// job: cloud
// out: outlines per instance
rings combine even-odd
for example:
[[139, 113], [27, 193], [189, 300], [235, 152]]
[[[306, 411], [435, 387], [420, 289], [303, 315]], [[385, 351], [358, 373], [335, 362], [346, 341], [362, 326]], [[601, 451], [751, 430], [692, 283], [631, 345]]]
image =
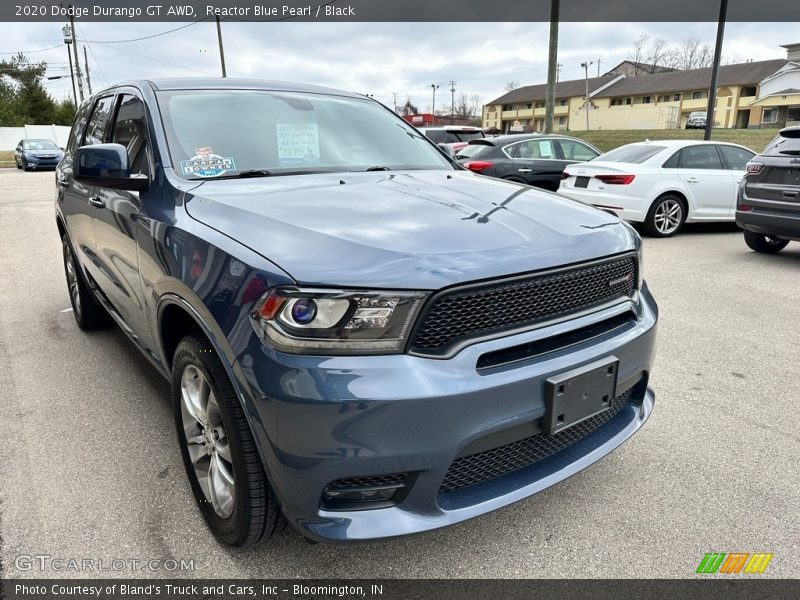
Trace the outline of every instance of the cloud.
[[[540, 83], [546, 80], [548, 23], [303, 23], [295, 22], [251, 23], [224, 21], [222, 25], [228, 76], [307, 82], [369, 94], [391, 106], [396, 92], [399, 104], [408, 96], [423, 109], [430, 109], [432, 95], [431, 84], [438, 84], [436, 105], [450, 103], [449, 81], [455, 80], [456, 93], [477, 94], [486, 102], [503, 93], [507, 80], [526, 84]], [[215, 25], [206, 21], [167, 35], [131, 43], [86, 44], [94, 89], [127, 79], [187, 76], [219, 76], [220, 70]], [[599, 61], [602, 73], [629, 56], [633, 43], [642, 33], [674, 43], [691, 36], [713, 45], [716, 27], [714, 23], [561, 23], [559, 39], [559, 58], [562, 80], [582, 78], [581, 62], [594, 60], [593, 75]], [[778, 44], [798, 41], [794, 23], [731, 23], [727, 25], [723, 54], [728, 58], [760, 60], [785, 56]], [[0, 50], [7, 52], [50, 47], [62, 41], [61, 23], [24, 23], [5, 28]], [[177, 26], [169, 23], [83, 23], [78, 24], [78, 39], [114, 41], [152, 35]], [[32, 60], [47, 60], [52, 76], [69, 73], [65, 46], [29, 56]], [[71, 83], [67, 78], [49, 81], [48, 87], [56, 98], [71, 95]]]

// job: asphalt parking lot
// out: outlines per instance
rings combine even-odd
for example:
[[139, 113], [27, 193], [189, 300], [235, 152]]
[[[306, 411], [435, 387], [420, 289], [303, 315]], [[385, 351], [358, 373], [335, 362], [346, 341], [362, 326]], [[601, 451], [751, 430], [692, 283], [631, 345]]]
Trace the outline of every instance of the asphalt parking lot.
[[[205, 578], [284, 577], [690, 577], [706, 552], [769, 552], [775, 555], [763, 577], [800, 577], [800, 439], [798, 428], [800, 344], [800, 243], [790, 244], [779, 256], [762, 256], [748, 250], [735, 226], [692, 226], [672, 240], [645, 239], [645, 276], [661, 308], [658, 355], [651, 382], [657, 393], [655, 413], [640, 433], [601, 462], [541, 494], [503, 510], [451, 528], [410, 538], [350, 546], [310, 545], [289, 529], [272, 542], [244, 551], [220, 547], [207, 530], [190, 491], [175, 438], [166, 384], [116, 328], [88, 334], [79, 331], [70, 312], [53, 209], [54, 174], [2, 169], [0, 179], [0, 577], [80, 576], [92, 574], [17, 569], [15, 556], [40, 554], [65, 558], [194, 560], [194, 570], [180, 575]], [[122, 571], [120, 577], [179, 576], [162, 571]]]

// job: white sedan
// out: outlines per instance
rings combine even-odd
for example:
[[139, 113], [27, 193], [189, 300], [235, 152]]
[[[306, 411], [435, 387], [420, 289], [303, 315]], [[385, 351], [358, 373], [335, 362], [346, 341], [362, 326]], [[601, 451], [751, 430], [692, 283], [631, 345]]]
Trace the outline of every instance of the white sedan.
[[614, 213], [628, 221], [643, 223], [647, 233], [657, 237], [667, 237], [673, 235], [687, 222], [734, 221], [738, 186], [744, 176], [746, 165], [756, 154], [750, 150], [735, 144], [689, 140], [666, 140], [635, 143], [622, 146], [587, 162], [570, 165], [564, 170], [558, 194]]

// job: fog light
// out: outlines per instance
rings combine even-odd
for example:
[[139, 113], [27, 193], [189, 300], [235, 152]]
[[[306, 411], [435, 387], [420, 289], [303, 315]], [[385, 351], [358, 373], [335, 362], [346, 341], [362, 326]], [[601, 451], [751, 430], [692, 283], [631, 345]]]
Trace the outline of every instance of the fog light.
[[393, 506], [402, 501], [408, 490], [406, 473], [392, 474], [394, 475], [343, 479], [337, 480], [328, 485], [323, 493], [322, 502], [322, 508], [329, 510], [359, 510], [381, 508]]

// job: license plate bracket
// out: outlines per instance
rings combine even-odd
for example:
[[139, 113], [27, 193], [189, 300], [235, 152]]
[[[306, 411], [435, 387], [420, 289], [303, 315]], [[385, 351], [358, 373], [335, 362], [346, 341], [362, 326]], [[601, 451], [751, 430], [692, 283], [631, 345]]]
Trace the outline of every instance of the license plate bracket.
[[545, 382], [545, 403], [546, 409], [542, 428], [549, 436], [558, 433], [589, 418], [608, 410], [615, 395], [619, 363], [616, 357], [611, 356], [549, 378]]
[[588, 188], [589, 179], [591, 179], [589, 177], [579, 176], [577, 176], [575, 182], [575, 188]]

